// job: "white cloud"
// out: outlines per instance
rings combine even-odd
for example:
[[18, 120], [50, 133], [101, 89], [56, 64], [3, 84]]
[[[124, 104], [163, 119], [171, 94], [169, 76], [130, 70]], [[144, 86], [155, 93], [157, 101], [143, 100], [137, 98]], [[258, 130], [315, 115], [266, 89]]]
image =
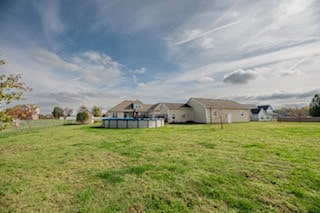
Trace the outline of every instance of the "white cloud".
[[297, 14], [307, 9], [314, 1], [312, 0], [307, 0], [309, 1], [303, 0], [285, 0], [283, 1], [282, 1], [279, 7], [279, 11], [282, 16], [293, 15]]
[[224, 75], [223, 78], [223, 82], [227, 83], [236, 84], [246, 84], [255, 79], [258, 77], [258, 74], [255, 72], [251, 70], [247, 70], [239, 69]]
[[216, 81], [211, 77], [204, 76], [200, 78], [199, 82], [204, 83], [210, 83]]
[[146, 72], [146, 68], [145, 67], [141, 67], [140, 69], [131, 70], [131, 73], [136, 74], [144, 74]]
[[36, 59], [41, 62], [43, 62], [51, 66], [55, 66], [54, 67], [63, 69], [69, 71], [76, 71], [82, 69], [78, 65], [71, 62], [68, 62], [63, 59], [58, 55], [45, 49], [41, 48], [37, 48], [33, 50], [33, 51], [35, 55], [35, 59]]
[[139, 83], [136, 85], [140, 88], [148, 87], [147, 86], [147, 84], [142, 82], [140, 83]]
[[202, 32], [199, 30], [198, 29], [190, 31], [192, 34], [188, 33], [191, 34], [186, 38], [181, 41], [176, 42], [171, 45], [174, 46], [180, 45], [185, 43], [196, 39], [211, 33], [230, 27], [237, 24], [241, 22], [242, 21], [236, 21], [231, 23], [230, 23], [208, 30], [204, 32]]
[[[242, 59], [230, 61], [209, 63], [208, 65], [198, 67], [194, 69], [189, 70], [182, 73], [175, 74], [170, 77], [170, 82], [179, 82], [183, 83], [194, 81], [194, 77], [200, 73], [204, 72], [208, 75], [216, 75], [220, 73], [226, 74], [230, 72], [230, 70], [235, 70], [241, 67], [245, 69], [248, 67], [257, 67], [262, 66], [266, 64], [272, 64], [283, 63], [286, 61], [299, 60], [307, 55], [320, 55], [320, 42], [312, 42], [314, 43], [300, 45], [288, 48], [281, 49], [270, 53], [265, 53]], [[294, 64], [291, 64], [285, 69], [289, 69]]]

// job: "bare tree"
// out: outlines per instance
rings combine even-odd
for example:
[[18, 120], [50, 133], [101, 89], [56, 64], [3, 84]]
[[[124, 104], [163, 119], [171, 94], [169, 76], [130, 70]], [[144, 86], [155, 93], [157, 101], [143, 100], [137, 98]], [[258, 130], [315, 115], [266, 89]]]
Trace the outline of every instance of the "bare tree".
[[222, 104], [220, 100], [217, 100], [217, 101], [214, 107], [213, 116], [218, 118], [218, 121], [220, 124], [221, 129], [223, 129], [223, 124], [225, 123], [226, 119], [226, 115], [223, 111]]
[[300, 108], [296, 107], [294, 108], [290, 108], [289, 114], [290, 116], [297, 117], [298, 119], [299, 124], [301, 122], [301, 118], [302, 118], [308, 115], [309, 111], [309, 108], [308, 107], [304, 107]]

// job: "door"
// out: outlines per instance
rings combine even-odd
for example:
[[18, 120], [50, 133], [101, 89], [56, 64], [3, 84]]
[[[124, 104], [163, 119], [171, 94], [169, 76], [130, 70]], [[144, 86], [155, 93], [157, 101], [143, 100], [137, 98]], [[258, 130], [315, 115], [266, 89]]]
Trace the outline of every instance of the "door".
[[227, 114], [227, 123], [232, 123], [232, 116], [230, 112]]

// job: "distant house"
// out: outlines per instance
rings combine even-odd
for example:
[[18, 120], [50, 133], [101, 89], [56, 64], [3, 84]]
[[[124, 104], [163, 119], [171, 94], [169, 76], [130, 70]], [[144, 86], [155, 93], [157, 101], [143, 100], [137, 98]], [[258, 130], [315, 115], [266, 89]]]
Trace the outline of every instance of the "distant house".
[[39, 119], [40, 109], [37, 105], [33, 104], [25, 104], [21, 105], [17, 105], [12, 108], [11, 108], [6, 111], [10, 112], [8, 113], [20, 119], [25, 120], [37, 120]]
[[188, 122], [203, 123], [219, 123], [246, 122], [250, 121], [250, 114], [249, 107], [245, 105], [229, 100], [208, 99], [198, 98], [190, 98], [186, 104], [182, 103], [160, 103], [153, 105], [148, 104], [144, 104], [140, 101], [124, 101], [115, 106], [108, 111], [108, 117], [116, 117], [120, 118], [131, 117], [159, 117], [164, 118], [169, 123], [184, 123]]
[[193, 118], [194, 122], [199, 123], [219, 123], [222, 121], [223, 123], [244, 122], [250, 122], [250, 112], [248, 106], [231, 100], [208, 99], [200, 98], [190, 98], [186, 105], [190, 106], [193, 110]]
[[255, 107], [251, 109], [250, 108], [251, 114], [251, 121], [268, 121], [275, 120], [277, 118], [277, 114], [275, 113], [270, 105], [262, 105]]
[[144, 117], [149, 116], [149, 109], [154, 105], [148, 104], [143, 104], [141, 101], [137, 100], [125, 100], [108, 110], [108, 117], [121, 118], [140, 117]]

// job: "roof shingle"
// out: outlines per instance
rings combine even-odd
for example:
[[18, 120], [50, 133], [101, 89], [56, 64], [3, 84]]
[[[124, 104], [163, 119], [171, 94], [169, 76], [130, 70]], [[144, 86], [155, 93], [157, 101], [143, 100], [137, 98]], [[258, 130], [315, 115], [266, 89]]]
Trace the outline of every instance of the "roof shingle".
[[241, 104], [237, 102], [230, 100], [213, 99], [197, 98], [192, 98], [189, 100], [195, 100], [199, 103], [207, 108], [218, 108], [235, 109], [249, 109], [249, 107], [247, 105]]

